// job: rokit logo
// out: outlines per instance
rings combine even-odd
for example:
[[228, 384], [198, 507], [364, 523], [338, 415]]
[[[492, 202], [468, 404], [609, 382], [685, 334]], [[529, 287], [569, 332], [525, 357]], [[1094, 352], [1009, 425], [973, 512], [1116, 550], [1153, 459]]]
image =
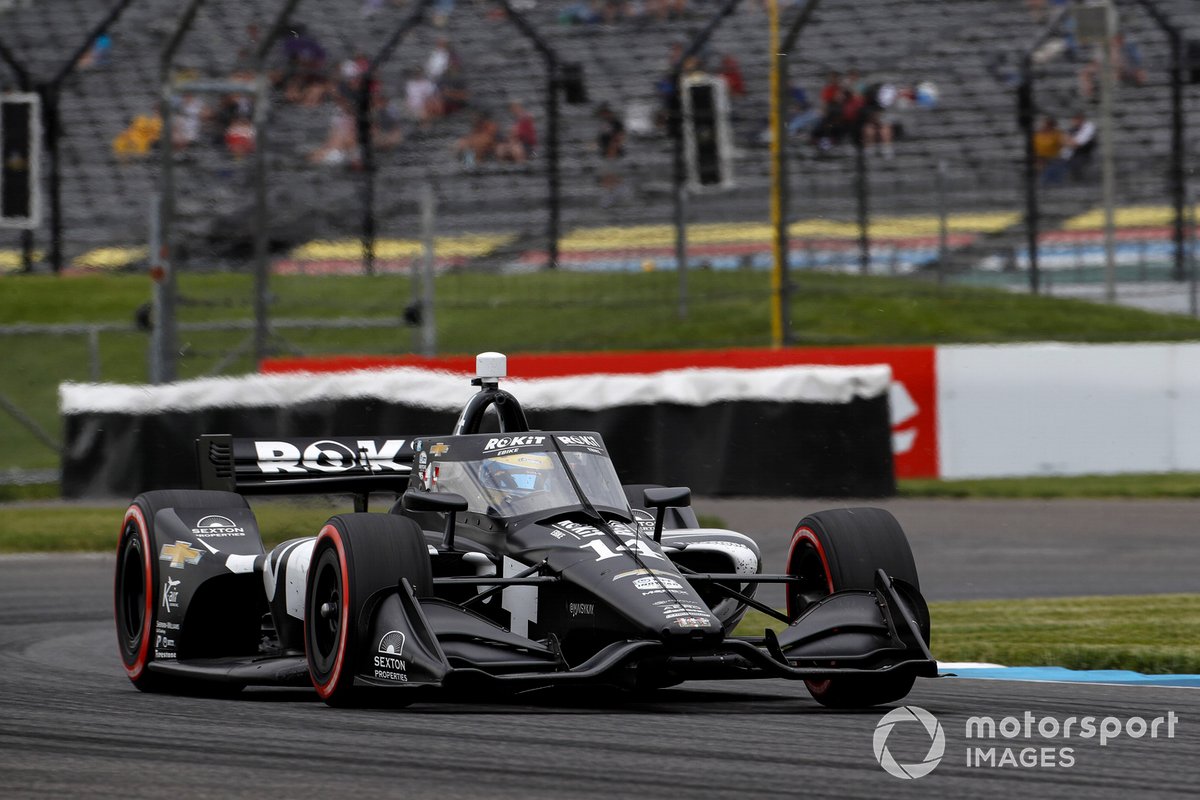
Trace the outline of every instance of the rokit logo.
[[381, 639], [377, 648], [378, 653], [373, 657], [374, 677], [403, 682], [408, 682], [406, 661], [401, 658], [406, 639], [405, 633], [399, 631], [388, 631]]
[[483, 452], [540, 445], [546, 440], [546, 436], [508, 436], [489, 438], [483, 449]]
[[408, 467], [394, 460], [405, 444], [405, 440], [386, 440], [380, 448], [374, 440], [356, 440], [357, 452], [345, 444], [331, 440], [320, 440], [308, 445], [303, 451], [293, 443], [278, 441], [255, 441], [255, 447], [258, 460], [257, 467], [264, 473], [305, 473], [310, 472], [339, 473], [361, 468], [369, 472], [406, 472]]
[[237, 525], [229, 518], [218, 515], [210, 515], [200, 519], [192, 529], [192, 533], [198, 537], [233, 537], [245, 535], [245, 529]]
[[572, 446], [579, 446], [593, 448], [601, 448], [602, 446], [595, 437], [582, 435], [568, 435], [566, 436], [556, 436], [557, 440], [562, 444]]

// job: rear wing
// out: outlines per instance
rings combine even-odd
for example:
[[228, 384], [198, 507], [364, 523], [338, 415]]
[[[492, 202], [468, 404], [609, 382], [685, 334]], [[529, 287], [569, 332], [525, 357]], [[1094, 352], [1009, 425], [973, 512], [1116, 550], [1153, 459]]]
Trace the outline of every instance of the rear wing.
[[199, 483], [202, 489], [231, 491], [246, 494], [313, 494], [334, 493], [365, 494], [375, 491], [402, 491], [406, 488], [415, 454], [411, 437], [394, 438], [344, 437], [271, 439], [239, 438], [224, 434], [205, 434], [196, 440]]

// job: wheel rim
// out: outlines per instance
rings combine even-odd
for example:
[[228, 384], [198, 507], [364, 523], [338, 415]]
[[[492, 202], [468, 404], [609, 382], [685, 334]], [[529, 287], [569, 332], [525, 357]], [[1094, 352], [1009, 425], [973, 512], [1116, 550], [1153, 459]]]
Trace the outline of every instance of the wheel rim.
[[119, 591], [120, 630], [126, 651], [132, 656], [137, 651], [144, 629], [145, 622], [146, 588], [144, 573], [145, 567], [140, 540], [136, 527], [129, 525], [126, 529], [126, 544], [122, 551]]
[[312, 648], [313, 665], [320, 676], [327, 676], [333, 671], [338, 654], [341, 635], [341, 609], [344, 599], [340, 567], [335, 549], [331, 547], [324, 550], [318, 560], [307, 616]]
[[789, 592], [791, 597], [793, 610], [792, 619], [797, 618], [814, 604], [829, 595], [829, 579], [820, 555], [811, 542], [805, 540], [796, 543], [789, 572], [799, 580], [790, 585]]

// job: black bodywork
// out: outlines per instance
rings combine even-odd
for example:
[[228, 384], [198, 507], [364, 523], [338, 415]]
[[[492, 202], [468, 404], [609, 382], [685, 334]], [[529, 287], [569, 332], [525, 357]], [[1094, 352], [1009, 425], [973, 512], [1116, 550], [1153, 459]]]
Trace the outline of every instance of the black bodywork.
[[[473, 396], [449, 436], [257, 440], [205, 435], [197, 443], [203, 498], [215, 498], [212, 508], [132, 507], [126, 519], [151, 557], [141, 564], [124, 554], [118, 564], [118, 630], [140, 611], [141, 594], [130, 598], [128, 574], [144, 585], [147, 641], [126, 655], [126, 668], [179, 679], [249, 684], [307, 684], [312, 654], [305, 654], [306, 582], [318, 536], [291, 540], [265, 552], [246, 495], [341, 493], [352, 495], [358, 512], [386, 492], [397, 498], [384, 513], [413, 520], [420, 527], [428, 554], [432, 589], [419, 592], [397, 564], [394, 579], [359, 608], [367, 635], [347, 657], [355, 685], [408, 691], [416, 687], [504, 686], [520, 689], [575, 683], [599, 683], [630, 687], [666, 686], [690, 679], [790, 678], [817, 681], [848, 676], [937, 675], [928, 643], [929, 614], [916, 586], [878, 569], [872, 586], [835, 592], [807, 604], [791, 618], [753, 599], [762, 583], [797, 584], [796, 575], [764, 573], [756, 544], [740, 533], [699, 527], [685, 490], [620, 486], [599, 498], [577, 474], [582, 463], [602, 470], [608, 456], [599, 434], [583, 431], [531, 431], [518, 401], [492, 383]], [[565, 503], [506, 514], [447, 489], [448, 475], [495, 453], [530, 456], [552, 464]], [[732, 632], [750, 607], [786, 622], [781, 632], [738, 638]], [[500, 433], [478, 433], [489, 408], [498, 420]]]

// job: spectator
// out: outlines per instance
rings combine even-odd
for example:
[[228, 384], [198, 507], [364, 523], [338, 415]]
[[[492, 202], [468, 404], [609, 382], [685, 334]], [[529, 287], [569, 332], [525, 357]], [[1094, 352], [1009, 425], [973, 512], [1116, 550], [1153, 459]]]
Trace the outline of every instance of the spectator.
[[439, 37], [426, 60], [425, 73], [435, 84], [440, 83], [445, 75], [452, 69], [458, 69], [461, 65], [457, 55], [452, 49], [446, 37]]
[[444, 75], [439, 87], [439, 95], [441, 103], [441, 116], [448, 116], [466, 107], [469, 103], [470, 95], [464, 72], [461, 68], [453, 67]]
[[322, 102], [330, 88], [326, 72], [327, 53], [324, 49], [303, 24], [297, 24], [293, 29], [290, 36], [284, 40], [283, 47], [286, 63], [283, 79], [285, 99], [289, 102], [307, 106], [316, 106]]
[[487, 160], [495, 155], [498, 133], [498, 126], [491, 116], [485, 112], [478, 112], [475, 117], [468, 133], [457, 141], [455, 147], [455, 152], [462, 160], [465, 166], [470, 167]]
[[245, 116], [239, 116], [234, 118], [225, 132], [225, 144], [229, 153], [239, 159], [254, 152], [256, 143], [256, 131], [249, 118]]
[[358, 150], [356, 123], [353, 107], [341, 97], [335, 101], [327, 138], [320, 147], [311, 153], [308, 158], [311, 163], [324, 165], [335, 166], [356, 162]]
[[405, 137], [402, 124], [403, 112], [400, 104], [394, 101], [389, 101], [380, 94], [374, 92], [371, 96], [372, 110], [372, 138], [375, 148], [382, 150], [392, 149], [400, 145]]
[[410, 117], [417, 121], [424, 127], [428, 127], [433, 119], [441, 115], [441, 104], [436, 85], [429, 78], [420, 67], [411, 70], [405, 85], [405, 105]]
[[77, 65], [79, 69], [84, 70], [99, 67], [107, 66], [111, 57], [112, 45], [111, 39], [107, 33], [102, 33], [92, 44], [90, 48], [80, 57]]
[[1081, 113], [1077, 113], [1074, 117], [1068, 132], [1067, 151], [1064, 155], [1066, 159], [1066, 166], [1072, 180], [1079, 181], [1085, 177], [1091, 163], [1096, 143], [1096, 125]]
[[618, 114], [617, 115], [607, 103], [601, 105], [595, 113], [600, 120], [600, 129], [597, 139], [597, 146], [601, 157], [607, 160], [616, 160], [623, 157], [625, 145], [625, 127]]
[[789, 87], [788, 95], [789, 103], [787, 126], [788, 134], [792, 136], [806, 136], [810, 134], [813, 128], [822, 118], [821, 112], [812, 105], [808, 98], [807, 92], [801, 86], [793, 85]]
[[1114, 59], [1120, 80], [1124, 83], [1140, 87], [1145, 85], [1147, 76], [1141, 51], [1136, 42], [1122, 34], [1118, 34], [1113, 42], [1116, 55]]
[[505, 141], [499, 143], [496, 147], [496, 157], [501, 160], [523, 163], [534, 154], [537, 144], [537, 135], [533, 117], [517, 102], [512, 102], [510, 106], [510, 112], [513, 118], [513, 124]]
[[894, 150], [893, 146], [894, 132], [893, 126], [878, 106], [867, 106], [864, 112], [861, 134], [863, 147], [869, 147], [876, 144], [876, 153], [889, 160], [894, 157]]
[[732, 55], [726, 53], [721, 60], [720, 75], [726, 83], [729, 98], [735, 101], [745, 96], [746, 92], [744, 77], [738, 60]]
[[1067, 137], [1059, 127], [1056, 119], [1052, 116], [1047, 116], [1034, 136], [1034, 150], [1042, 182], [1048, 185], [1062, 182], [1065, 165], [1063, 154], [1067, 144]]
[[200, 139], [202, 127], [208, 116], [208, 110], [203, 100], [191, 94], [183, 96], [178, 102], [176, 116], [173, 126], [172, 144], [175, 151], [183, 151]]
[[113, 151], [117, 158], [123, 162], [133, 158], [147, 155], [160, 140], [162, 129], [162, 122], [161, 115], [157, 111], [136, 116], [127, 128], [114, 138], [112, 146]]
[[434, 0], [432, 7], [431, 21], [434, 26], [440, 28], [444, 28], [455, 8], [455, 0]]
[[[1140, 87], [1145, 84], [1147, 76], [1141, 51], [1136, 42], [1119, 33], [1109, 42], [1109, 50], [1114, 80]], [[1101, 68], [1101, 55], [1098, 51], [1089, 62], [1082, 67], [1079, 73], [1079, 87], [1081, 96], [1090, 101], [1095, 96], [1095, 84]]]
[[836, 102], [840, 103], [844, 89], [842, 81], [841, 73], [837, 71], [830, 71], [827, 81], [821, 90], [820, 97], [823, 112], [827, 114], [830, 104]]

